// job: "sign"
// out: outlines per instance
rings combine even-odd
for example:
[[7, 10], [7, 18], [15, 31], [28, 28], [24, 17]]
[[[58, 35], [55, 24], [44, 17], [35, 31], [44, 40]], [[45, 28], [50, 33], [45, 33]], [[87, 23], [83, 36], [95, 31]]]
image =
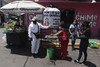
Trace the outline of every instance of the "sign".
[[48, 8], [46, 9], [45, 9], [43, 13], [44, 17], [43, 21], [43, 25], [47, 25], [51, 24], [53, 29], [54, 27], [55, 29], [59, 27], [60, 21], [60, 10], [59, 10], [56, 8]]
[[78, 13], [75, 18], [75, 19], [79, 21], [80, 25], [81, 25], [83, 21], [89, 21], [90, 22], [90, 26], [93, 27], [95, 27], [97, 23], [97, 18], [99, 17], [95, 14], [80, 14]]

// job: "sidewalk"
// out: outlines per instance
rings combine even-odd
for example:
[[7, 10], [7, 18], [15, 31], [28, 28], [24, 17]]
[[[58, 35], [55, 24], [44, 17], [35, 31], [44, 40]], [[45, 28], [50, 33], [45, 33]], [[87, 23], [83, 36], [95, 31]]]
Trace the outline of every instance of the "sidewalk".
[[[78, 64], [73, 62], [73, 60], [77, 59], [78, 54], [78, 50], [72, 51], [70, 46], [68, 47], [69, 55], [67, 59], [66, 57], [66, 60], [57, 59], [56, 57], [56, 60], [54, 62], [50, 62], [46, 57], [45, 59], [46, 55], [46, 49], [44, 48], [40, 48], [39, 57], [40, 58], [35, 58], [30, 54], [30, 50], [27, 48], [14, 48], [16, 47], [7, 48], [3, 45], [0, 45], [0, 67], [9, 67], [7, 66], [12, 67], [100, 67], [100, 62], [99, 64], [100, 60], [100, 49], [93, 49], [89, 48], [88, 51], [88, 56], [87, 63], [86, 65], [82, 64]], [[60, 52], [58, 51], [55, 53], [57, 54]], [[83, 59], [82, 57], [81, 62]]]
[[[66, 59], [67, 60], [62, 60], [57, 58], [57, 56], [60, 56], [58, 55], [56, 56], [56, 60], [53, 62], [49, 62], [49, 61], [46, 57], [45, 59], [46, 55], [46, 48], [41, 45], [39, 53], [39, 58], [35, 58], [31, 55], [30, 51], [31, 51], [29, 47], [22, 47], [24, 48], [20, 47], [15, 47], [15, 46], [7, 48], [6, 45], [7, 45], [4, 41], [3, 42], [1, 38], [0, 41], [0, 67], [100, 67], [100, 49], [96, 49], [88, 48], [88, 56], [87, 63], [85, 64], [78, 64], [73, 62], [73, 60], [77, 59], [78, 55], [78, 50], [73, 51], [71, 50], [71, 46], [68, 47], [69, 55]], [[59, 52], [61, 51], [57, 50], [56, 49], [55, 54], [59, 54]], [[0, 38], [3, 36], [2, 33], [1, 33], [0, 34]], [[79, 40], [76, 41], [79, 43]], [[96, 41], [100, 42], [99, 40]], [[83, 59], [82, 57], [81, 62]], [[2, 32], [2, 30], [0, 30], [1, 32]], [[78, 47], [77, 45], [76, 47]]]

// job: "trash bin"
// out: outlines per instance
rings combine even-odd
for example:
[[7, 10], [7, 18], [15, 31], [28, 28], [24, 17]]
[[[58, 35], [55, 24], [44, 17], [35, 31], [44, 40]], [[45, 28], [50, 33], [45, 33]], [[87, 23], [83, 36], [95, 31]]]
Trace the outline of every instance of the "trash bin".
[[47, 48], [47, 54], [46, 58], [50, 58], [50, 60], [53, 56], [53, 48]]

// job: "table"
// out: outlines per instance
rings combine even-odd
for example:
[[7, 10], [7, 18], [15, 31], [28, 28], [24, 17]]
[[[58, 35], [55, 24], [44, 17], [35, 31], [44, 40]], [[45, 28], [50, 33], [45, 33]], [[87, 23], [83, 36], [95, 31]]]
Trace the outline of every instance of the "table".
[[59, 41], [57, 36], [47, 35], [41, 40], [45, 42], [42, 44], [45, 44], [46, 42], [46, 46], [50, 47], [49, 46], [55, 47], [59, 47], [60, 46]]

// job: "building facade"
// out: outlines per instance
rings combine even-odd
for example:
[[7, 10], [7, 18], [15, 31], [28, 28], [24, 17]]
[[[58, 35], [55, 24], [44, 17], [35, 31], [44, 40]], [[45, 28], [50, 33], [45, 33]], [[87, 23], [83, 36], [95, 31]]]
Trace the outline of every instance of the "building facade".
[[[45, 7], [51, 5], [54, 7], [55, 7], [62, 11], [65, 10], [65, 12], [65, 16], [61, 16], [61, 20], [65, 21], [66, 25], [70, 24], [70, 21], [72, 24], [72, 20], [77, 20], [80, 24], [84, 21], [90, 21], [91, 28], [92, 32], [92, 38], [100, 38], [100, 21], [99, 23], [100, 19], [100, 6], [99, 8], [100, 4], [100, 1], [99, 0], [95, 0], [96, 2], [97, 3], [92, 3], [91, 4], [92, 0], [32, 0], [30, 1], [34, 1], [45, 6]], [[11, 2], [16, 0], [4, 0], [7, 2]], [[74, 11], [74, 15], [73, 12], [72, 11]], [[67, 17], [66, 14], [68, 15]], [[66, 12], [67, 12], [68, 12], [67, 14]], [[63, 13], [62, 15], [64, 15]], [[70, 15], [70, 19], [69, 17]]]
[[[85, 21], [90, 21], [91, 28], [92, 32], [92, 36], [91, 34], [92, 38], [100, 38], [100, 21], [99, 23], [100, 19], [100, 7], [97, 6], [100, 6], [100, 2], [99, 4], [100, 1], [99, 0], [95, 0], [96, 2], [97, 3], [92, 3], [91, 4], [92, 0], [33, 0], [36, 1], [38, 3], [43, 4], [41, 5], [47, 6], [51, 5], [61, 10], [62, 11], [63, 10], [67, 10], [68, 13], [68, 10], [74, 9], [75, 13], [74, 16], [73, 13], [71, 13], [70, 11], [69, 16], [71, 15], [74, 17], [67, 18], [69, 17], [63, 16], [63, 19], [66, 19], [64, 20], [66, 24], [66, 25], [70, 24], [71, 21], [72, 24], [71, 20], [77, 20], [80, 24]], [[70, 21], [68, 21], [69, 19]], [[66, 16], [66, 13], [65, 14]]]

